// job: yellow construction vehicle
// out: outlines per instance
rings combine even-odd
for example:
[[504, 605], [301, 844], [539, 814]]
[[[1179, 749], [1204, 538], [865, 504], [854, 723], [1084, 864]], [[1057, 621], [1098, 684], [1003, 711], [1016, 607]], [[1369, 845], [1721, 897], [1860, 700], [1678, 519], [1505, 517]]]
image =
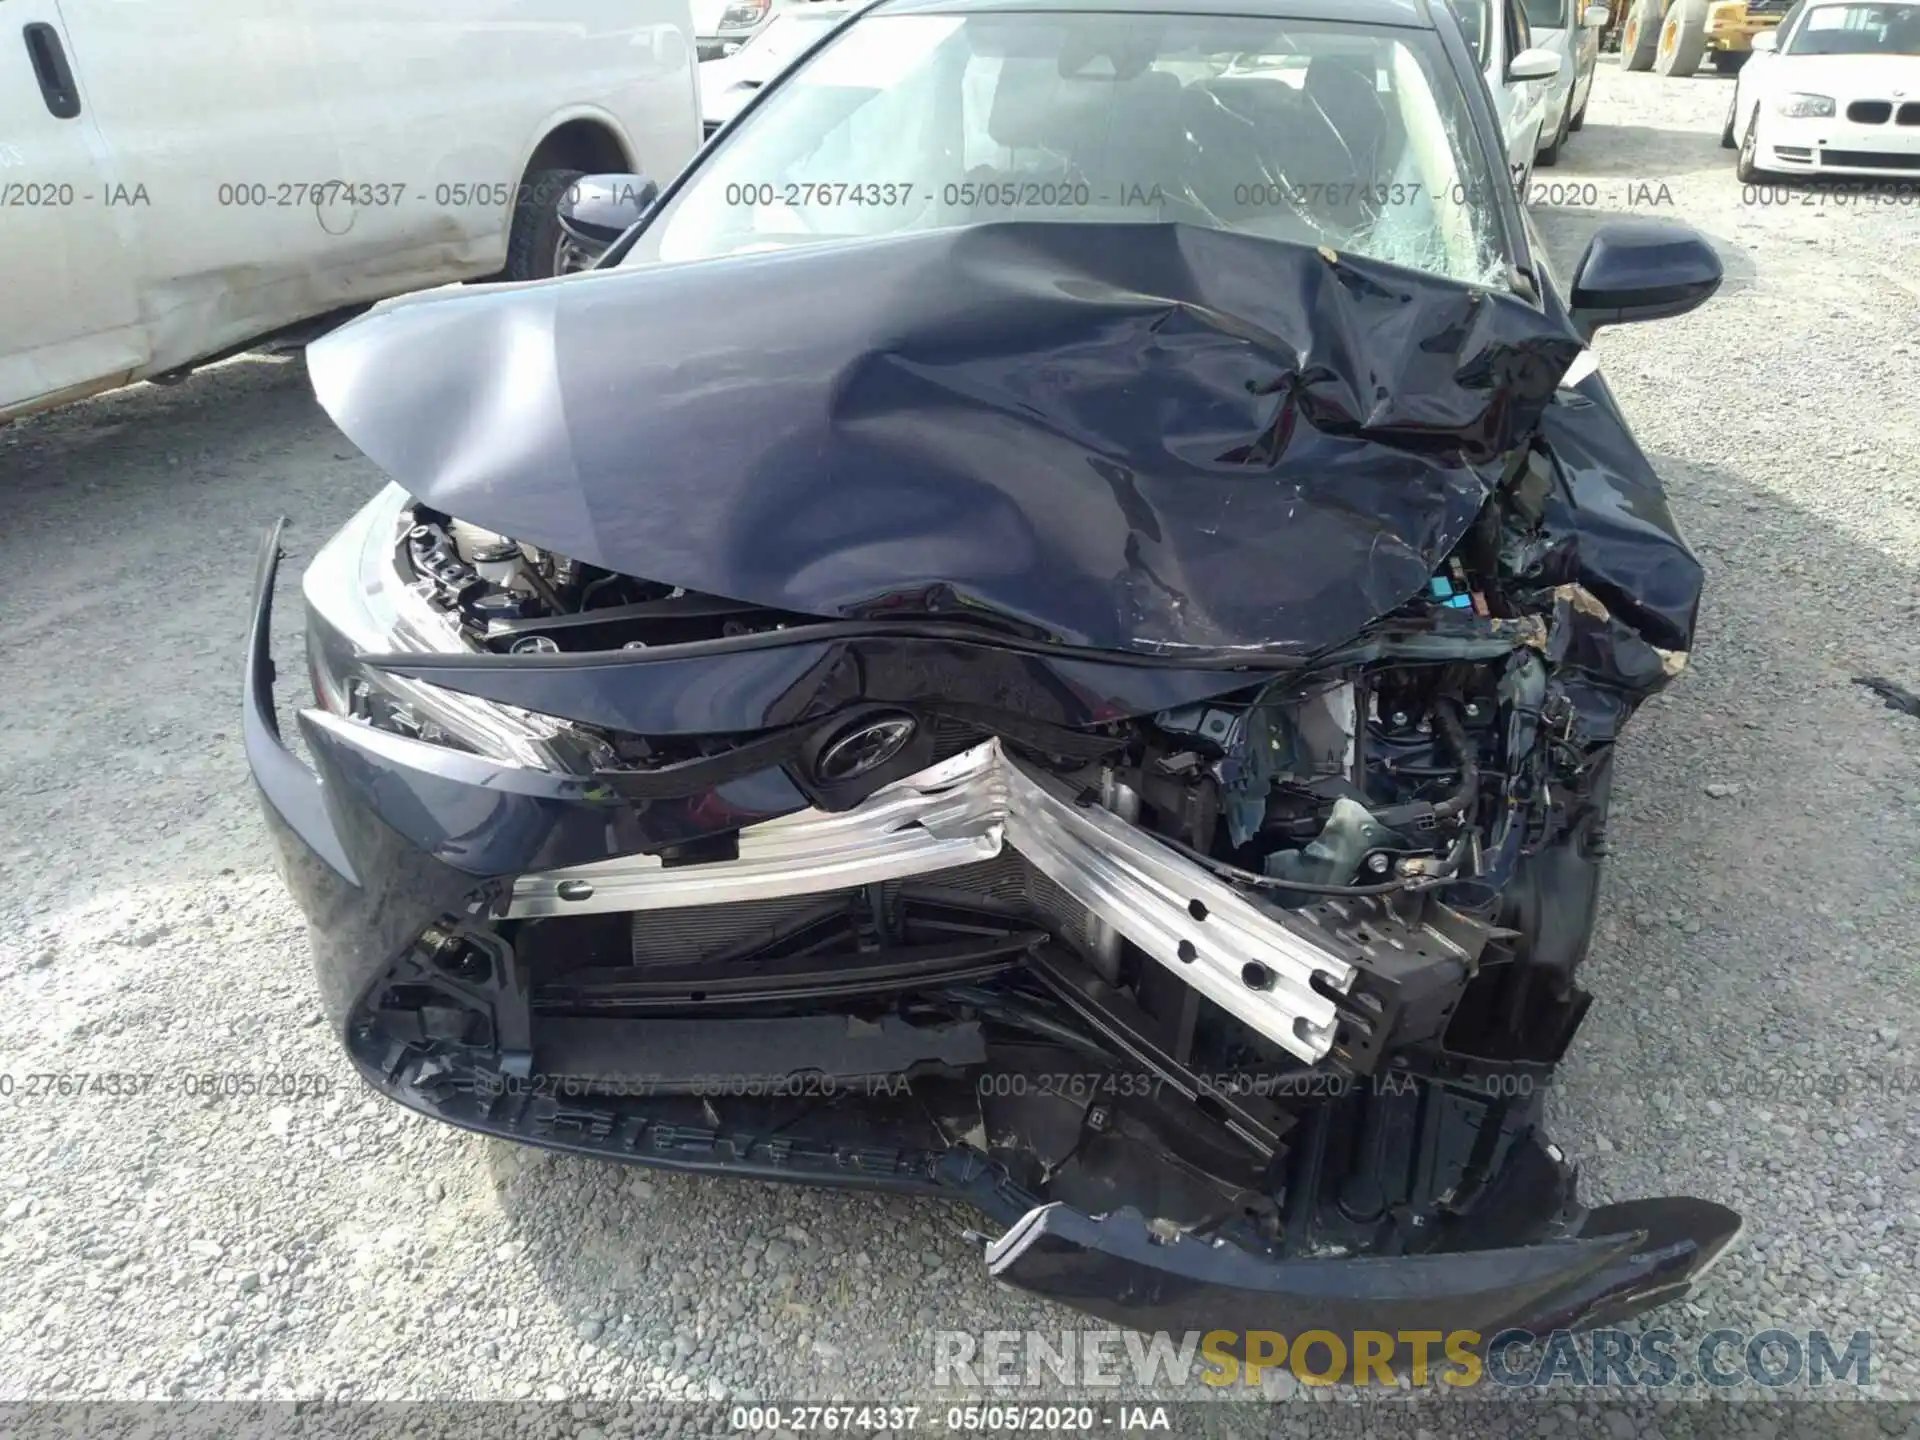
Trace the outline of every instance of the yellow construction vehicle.
[[1789, 7], [1791, 0], [1611, 0], [1610, 34], [1617, 36], [1623, 69], [1681, 77], [1693, 75], [1707, 56], [1717, 71], [1728, 74], [1736, 72], [1750, 54], [1753, 36], [1777, 27]]

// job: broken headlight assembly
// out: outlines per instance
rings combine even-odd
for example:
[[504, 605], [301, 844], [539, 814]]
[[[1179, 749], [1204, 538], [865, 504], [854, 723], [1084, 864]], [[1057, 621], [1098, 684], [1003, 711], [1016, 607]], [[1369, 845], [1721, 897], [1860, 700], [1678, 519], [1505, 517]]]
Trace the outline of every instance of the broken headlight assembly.
[[388, 653], [465, 653], [471, 650], [456, 620], [432, 602], [443, 582], [417, 573], [404, 556], [413, 526], [412, 501], [398, 486], [389, 486], [358, 512], [316, 555], [302, 582], [308, 617], [307, 657], [316, 704], [335, 714], [422, 741], [464, 749], [512, 764], [539, 769], [564, 769], [553, 747], [564, 726], [546, 717], [376, 670], [360, 663], [364, 655]]

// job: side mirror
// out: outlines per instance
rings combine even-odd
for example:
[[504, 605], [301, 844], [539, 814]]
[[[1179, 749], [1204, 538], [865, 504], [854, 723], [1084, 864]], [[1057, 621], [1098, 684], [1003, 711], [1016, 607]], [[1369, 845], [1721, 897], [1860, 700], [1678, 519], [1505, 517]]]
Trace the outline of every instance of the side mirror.
[[1760, 53], [1768, 53], [1777, 51], [1778, 39], [1777, 33], [1773, 30], [1766, 30], [1755, 34], [1750, 41], [1750, 47], [1753, 52]]
[[1610, 9], [1605, 5], [1596, 4], [1587, 6], [1582, 13], [1582, 23], [1587, 28], [1599, 29], [1605, 26], [1610, 18]]
[[635, 174], [609, 173], [584, 176], [570, 185], [559, 200], [558, 215], [562, 228], [583, 248], [597, 255], [648, 212], [659, 196], [659, 183]]
[[1559, 55], [1555, 51], [1539, 48], [1533, 48], [1521, 52], [1512, 59], [1508, 66], [1507, 76], [1510, 81], [1519, 82], [1544, 80], [1554, 78], [1560, 73], [1561, 63]]
[[1583, 339], [1589, 340], [1600, 326], [1674, 317], [1692, 311], [1712, 296], [1722, 283], [1723, 269], [1717, 253], [1700, 234], [1688, 226], [1665, 220], [1625, 220], [1604, 225], [1595, 233], [1576, 268], [1569, 308]]

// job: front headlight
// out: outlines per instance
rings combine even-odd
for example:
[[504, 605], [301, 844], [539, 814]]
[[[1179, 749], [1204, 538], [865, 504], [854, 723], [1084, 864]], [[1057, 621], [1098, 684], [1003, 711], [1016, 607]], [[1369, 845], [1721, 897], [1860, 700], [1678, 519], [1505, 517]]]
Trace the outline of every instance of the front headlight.
[[1833, 97], [1810, 93], [1794, 92], [1784, 96], [1776, 103], [1776, 111], [1780, 116], [1796, 118], [1828, 118], [1836, 114], [1836, 103]]
[[319, 550], [302, 579], [308, 619], [307, 656], [317, 704], [333, 713], [433, 743], [454, 745], [507, 763], [535, 769], [564, 769], [550, 743], [563, 729], [557, 720], [365, 667], [359, 657], [370, 652], [473, 653], [454, 619], [427, 602], [427, 582], [408, 583], [395, 558], [409, 521], [410, 496], [392, 484], [374, 498]]
[[718, 25], [723, 30], [749, 29], [758, 25], [765, 17], [770, 6], [770, 0], [738, 0], [726, 8]]

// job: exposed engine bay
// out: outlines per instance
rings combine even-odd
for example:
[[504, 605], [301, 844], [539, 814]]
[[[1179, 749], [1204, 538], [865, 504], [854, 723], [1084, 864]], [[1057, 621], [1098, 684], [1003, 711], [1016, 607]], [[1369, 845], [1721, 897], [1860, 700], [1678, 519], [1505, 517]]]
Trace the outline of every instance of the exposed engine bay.
[[[853, 812], [991, 742], [1084, 808], [1097, 805], [1347, 962], [1303, 977], [1330, 1006], [1331, 1024], [1250, 1025], [1185, 982], [1180, 947], [1162, 964], [1009, 846], [990, 859], [855, 887], [637, 910], [602, 910], [588, 893], [618, 862], [521, 881], [501, 932], [527, 970], [532, 1048], [550, 1024], [581, 1047], [562, 1071], [579, 1098], [645, 1079], [650, 1091], [726, 1089], [829, 1101], [855, 1086], [973, 1088], [982, 1113], [956, 1122], [1034, 1193], [1083, 1203], [1127, 1169], [1153, 1171], [1169, 1223], [1207, 1228], [1256, 1215], [1261, 1238], [1286, 1250], [1413, 1248], [1469, 1213], [1527, 1127], [1590, 997], [1574, 983], [1597, 895], [1611, 746], [1571, 740], [1572, 703], [1549, 682], [1545, 640], [1563, 591], [1515, 592], [1496, 545], [1453, 561], [1394, 620], [1435, 651], [1446, 622], [1478, 621], [1487, 658], [1354, 660], [1275, 675], [1207, 701], [1097, 727], [1059, 730], [972, 703], [856, 707], [775, 754], [761, 740], [674, 742], [569, 725], [572, 755], [591, 758], [598, 779], [661, 799], [733, 772], [739, 750], [796, 766], [821, 812]], [[762, 634], [816, 621], [585, 566], [415, 505], [399, 527], [395, 562], [476, 650], [515, 655], [618, 651]], [[646, 1022], [724, 1015], [736, 1020], [826, 1015], [877, 1035], [942, 1037], [893, 1052], [898, 1069], [798, 1052], [781, 1072], [774, 1037], [753, 1028], [704, 1036], [680, 1073], [648, 1041]], [[433, 959], [388, 993], [387, 1017], [414, 1003], [421, 1037], [450, 1024], [429, 975], [455, 965], [488, 965], [452, 925], [433, 934]], [[669, 852], [665, 880], [722, 870], [750, 848], [740, 837]], [[1262, 1174], [1317, 1175], [1321, 1202], [1287, 1216], [1285, 1184], [1263, 1191]], [[1235, 968], [1248, 992], [1285, 988], [1286, 978], [1252, 955]], [[1222, 1124], [1207, 1138], [1168, 1108], [1179, 1096]], [[640, 1024], [629, 1044], [581, 1025], [618, 1017]], [[416, 736], [423, 726], [399, 707], [374, 722]], [[1122, 1033], [1102, 1033], [1116, 1004], [1130, 1016]], [[1114, 1133], [1089, 1151], [1089, 1125]], [[1503, 552], [1527, 553], [1516, 528]]]

